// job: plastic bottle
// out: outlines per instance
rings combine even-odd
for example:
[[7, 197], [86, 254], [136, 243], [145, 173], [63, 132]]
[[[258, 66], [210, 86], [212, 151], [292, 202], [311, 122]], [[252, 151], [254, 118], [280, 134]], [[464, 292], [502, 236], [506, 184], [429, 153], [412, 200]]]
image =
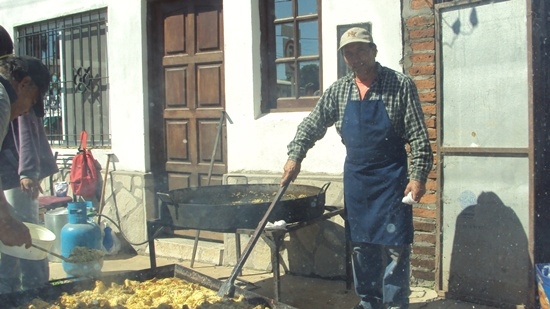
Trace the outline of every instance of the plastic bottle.
[[[102, 250], [101, 235], [101, 230], [97, 224], [88, 221], [86, 202], [75, 202], [68, 204], [68, 223], [61, 229], [61, 254], [65, 257], [69, 257], [75, 247], [84, 247], [98, 250]], [[62, 266], [66, 273], [71, 276], [96, 276], [100, 274], [103, 263], [103, 259], [80, 263], [71, 263], [63, 261]]]

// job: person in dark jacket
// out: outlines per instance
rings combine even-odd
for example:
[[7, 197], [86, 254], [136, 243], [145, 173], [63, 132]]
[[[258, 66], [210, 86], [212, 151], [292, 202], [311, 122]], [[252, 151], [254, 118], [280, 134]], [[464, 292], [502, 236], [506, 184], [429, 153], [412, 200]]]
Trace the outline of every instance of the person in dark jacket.
[[[12, 206], [16, 218], [24, 222], [39, 224], [39, 218], [38, 195], [41, 191], [40, 180], [58, 171], [52, 151], [45, 134], [41, 119], [32, 111], [17, 118], [10, 123], [10, 128], [4, 141], [0, 153], [0, 162], [5, 162], [0, 169], [4, 192], [7, 200]], [[24, 290], [47, 284], [49, 280], [49, 263], [47, 258], [38, 261], [22, 259], [1, 253], [0, 266], [0, 293], [12, 292], [20, 290]]]
[[[11, 121], [0, 151], [0, 173], [4, 195], [9, 203], [16, 218], [22, 221], [36, 224], [39, 223], [38, 196], [41, 190], [40, 185], [40, 180], [54, 173], [58, 170], [42, 124], [41, 118], [44, 114], [43, 104], [35, 104], [29, 112]], [[2, 253], [0, 263], [0, 293], [4, 293], [37, 287], [49, 283], [49, 264], [47, 259], [37, 261], [21, 259]], [[37, 59], [25, 59], [30, 70], [34, 69], [42, 72], [40, 81], [35, 82], [40, 85], [40, 94], [44, 93], [49, 83], [49, 73], [43, 64]], [[11, 56], [13, 50], [10, 50], [11, 39], [4, 28], [0, 30], [0, 57], [5, 56], [1, 53]]]
[[[9, 123], [17, 117], [26, 113], [36, 104], [42, 104], [42, 98], [48, 86], [49, 80], [49, 73], [47, 69], [38, 59], [30, 57], [17, 57], [8, 54], [0, 57], [0, 141], [3, 141], [9, 127]], [[27, 248], [31, 247], [32, 241], [29, 229], [19, 220], [14, 216], [10, 210], [11, 206], [6, 199], [1, 181], [0, 182], [0, 241], [7, 246], [19, 246], [23, 245]]]

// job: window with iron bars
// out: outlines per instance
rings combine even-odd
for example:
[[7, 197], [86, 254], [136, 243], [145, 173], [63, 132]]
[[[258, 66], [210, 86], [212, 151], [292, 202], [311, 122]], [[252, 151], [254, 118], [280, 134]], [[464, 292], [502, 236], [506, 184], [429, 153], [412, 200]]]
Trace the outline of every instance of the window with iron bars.
[[109, 121], [109, 89], [107, 65], [107, 9], [101, 9], [16, 27], [14, 38], [17, 53], [21, 55], [28, 55], [40, 58], [49, 69], [51, 74], [51, 81], [49, 90], [44, 99], [45, 109], [44, 126], [51, 145], [70, 148], [78, 147], [80, 143], [80, 133], [85, 129], [88, 134], [87, 148], [106, 148], [111, 146], [111, 141]]

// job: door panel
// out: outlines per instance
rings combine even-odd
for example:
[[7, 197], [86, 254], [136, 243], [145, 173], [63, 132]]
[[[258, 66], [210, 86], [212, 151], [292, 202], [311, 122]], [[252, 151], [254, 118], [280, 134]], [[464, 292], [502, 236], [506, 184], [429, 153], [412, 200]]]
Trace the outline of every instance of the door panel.
[[178, 14], [180, 15], [167, 16], [164, 21], [164, 28], [165, 48], [166, 54], [172, 54], [185, 53], [185, 37], [181, 34], [185, 33], [186, 15], [182, 14]]
[[166, 70], [165, 75], [165, 80], [166, 88], [165, 86], [166, 104], [167, 107], [183, 107], [187, 105], [186, 95], [187, 81], [187, 67], [174, 67]]
[[220, 36], [218, 30], [221, 26], [219, 23], [218, 12], [214, 10], [211, 10], [206, 7], [207, 9], [198, 13], [197, 18], [198, 23], [197, 24], [197, 49], [202, 52], [213, 50], [215, 51], [221, 49], [220, 41]]
[[222, 100], [221, 86], [222, 82], [222, 64], [221, 63], [217, 64], [205, 65], [197, 67], [198, 75], [198, 103], [200, 107], [214, 107], [218, 105]]

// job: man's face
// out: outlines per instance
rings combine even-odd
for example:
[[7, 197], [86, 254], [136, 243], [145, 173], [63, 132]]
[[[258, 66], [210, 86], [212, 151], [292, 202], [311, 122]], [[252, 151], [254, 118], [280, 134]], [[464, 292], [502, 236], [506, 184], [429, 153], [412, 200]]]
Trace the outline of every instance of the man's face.
[[31, 78], [28, 76], [19, 81], [15, 86], [17, 97], [16, 101], [12, 103], [11, 108], [11, 120], [15, 119], [21, 115], [25, 114], [31, 109], [33, 105], [38, 103], [40, 94], [38, 86], [35, 85]]
[[342, 50], [345, 62], [349, 66], [352, 71], [356, 73], [360, 72], [363, 73], [371, 71], [375, 66], [375, 59], [377, 52], [376, 47], [367, 43], [355, 42], [344, 46]]

